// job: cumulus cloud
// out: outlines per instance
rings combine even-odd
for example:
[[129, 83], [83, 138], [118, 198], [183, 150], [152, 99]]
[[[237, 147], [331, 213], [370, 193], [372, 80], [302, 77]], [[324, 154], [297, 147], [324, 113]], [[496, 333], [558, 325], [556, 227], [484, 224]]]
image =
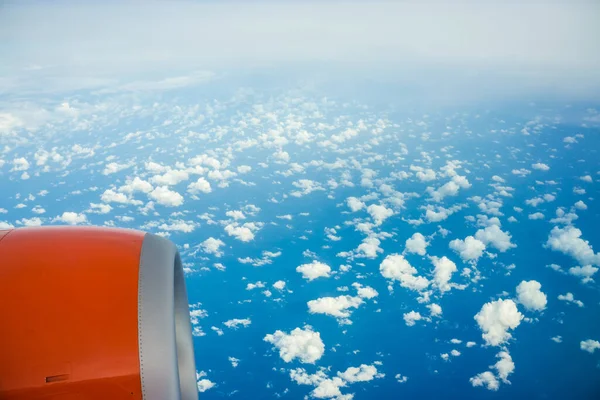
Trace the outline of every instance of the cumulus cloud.
[[405, 243], [405, 248], [408, 253], [415, 253], [422, 256], [426, 255], [426, 249], [429, 243], [422, 234], [417, 232], [413, 234], [411, 238], [407, 239]]
[[177, 192], [169, 189], [165, 186], [159, 186], [149, 193], [149, 197], [161, 205], [169, 207], [177, 207], [182, 205], [184, 201], [183, 196]]
[[396, 254], [391, 254], [384, 259], [380, 265], [380, 272], [383, 277], [387, 279], [400, 281], [400, 286], [413, 290], [419, 291], [425, 289], [430, 283], [426, 278], [414, 275], [418, 272], [402, 255]]
[[500, 385], [500, 380], [504, 383], [510, 383], [507, 379], [509, 375], [513, 373], [515, 369], [515, 365], [510, 354], [506, 351], [501, 351], [496, 356], [499, 360], [492, 366], [489, 367], [496, 370], [496, 374], [490, 371], [483, 372], [469, 379], [471, 383], [474, 387], [481, 386], [485, 386], [488, 390], [497, 391]]
[[442, 309], [440, 305], [433, 303], [428, 305], [427, 304], [427, 308], [429, 309], [431, 317], [440, 317], [442, 314]]
[[383, 253], [383, 249], [379, 246], [381, 242], [380, 240], [374, 237], [366, 237], [361, 243], [356, 250], [356, 254], [358, 257], [373, 258], [378, 258], [379, 253]]
[[323, 314], [333, 316], [337, 318], [346, 319], [351, 315], [351, 308], [358, 308], [364, 301], [359, 297], [354, 297], [347, 295], [335, 297], [325, 297], [310, 301], [307, 303], [310, 314]]
[[537, 311], [541, 311], [545, 309], [547, 302], [547, 298], [545, 294], [541, 290], [541, 284], [534, 280], [529, 281], [523, 281], [517, 286], [516, 290], [517, 294], [518, 302], [522, 304], [529, 310]]
[[297, 359], [302, 363], [306, 363], [313, 364], [323, 356], [325, 348], [319, 332], [313, 331], [311, 327], [306, 326], [302, 329], [297, 327], [288, 334], [279, 330], [272, 334], [267, 334], [263, 340], [274, 345], [279, 351], [280, 356], [287, 364], [293, 360]]
[[251, 320], [248, 318], [244, 319], [233, 319], [223, 322], [224, 325], [231, 329], [236, 329], [241, 326], [243, 327], [247, 327], [251, 324]]
[[494, 374], [490, 371], [486, 371], [478, 374], [474, 377], [470, 378], [470, 383], [475, 387], [485, 386], [488, 390], [497, 391], [499, 388], [499, 383]]
[[381, 225], [386, 219], [390, 217], [394, 214], [393, 210], [385, 207], [386, 206], [373, 204], [367, 207], [367, 211], [373, 219], [376, 225]]
[[212, 237], [210, 237], [201, 243], [200, 246], [205, 253], [212, 254], [216, 256], [216, 257], [220, 257], [224, 254], [223, 253], [220, 249], [220, 247], [224, 245], [225, 243], [219, 239], [216, 239]]
[[55, 222], [62, 222], [67, 224], [74, 225], [85, 223], [87, 222], [87, 217], [86, 215], [82, 213], [68, 212], [64, 212], [62, 215], [57, 217], [52, 220]]
[[136, 176], [133, 180], [129, 181], [124, 185], [118, 188], [120, 192], [131, 194], [137, 192], [148, 193], [153, 190], [153, 186], [148, 182]]
[[262, 225], [258, 223], [252, 222], [245, 223], [241, 225], [235, 222], [225, 226], [224, 231], [230, 236], [232, 236], [239, 240], [243, 242], [247, 242], [252, 241], [255, 237], [256, 232], [261, 229]]
[[578, 305], [579, 307], [583, 307], [584, 305], [584, 303], [582, 301], [578, 300], [575, 299], [573, 294], [569, 292], [568, 292], [564, 295], [558, 295], [558, 300], [564, 301]]
[[531, 167], [534, 169], [542, 171], [546, 171], [550, 170], [550, 168], [547, 164], [541, 163], [535, 163], [534, 165], [533, 163]]
[[434, 275], [433, 282], [434, 286], [438, 288], [440, 292], [444, 292], [448, 291], [452, 288], [449, 283], [451, 279], [453, 273], [457, 271], [456, 264], [445, 256], [439, 258], [434, 256], [430, 258], [434, 266]]
[[329, 278], [331, 271], [331, 267], [326, 264], [316, 261], [307, 264], [303, 264], [297, 267], [296, 271], [302, 274], [303, 278], [311, 281], [320, 277]]
[[580, 342], [580, 346], [581, 350], [591, 353], [594, 353], [596, 350], [600, 349], [600, 342], [595, 340], [589, 339]]
[[364, 208], [365, 208], [365, 203], [361, 201], [355, 197], [350, 197], [346, 199], [346, 202], [348, 206], [352, 212], [356, 212]]
[[586, 265], [582, 267], [581, 266], [571, 267], [569, 270], [569, 274], [581, 278], [583, 283], [588, 283], [594, 281], [592, 277], [599, 269], [590, 265]]
[[411, 311], [403, 314], [403, 318], [407, 326], [413, 326], [417, 323], [415, 322], [423, 319], [423, 318], [419, 312]]
[[378, 372], [376, 367], [373, 365], [362, 364], [358, 367], [349, 367], [346, 371], [342, 372], [338, 372], [337, 376], [349, 383], [361, 382], [365, 382], [370, 381], [376, 378], [380, 378], [384, 377], [384, 374]]
[[199, 392], [202, 393], [214, 387], [215, 383], [205, 378], [203, 378], [207, 375], [203, 371], [201, 372], [196, 374], [197, 378], [197, 387]]
[[564, 228], [554, 227], [550, 233], [547, 241], [546, 246], [555, 251], [558, 251], [570, 256], [583, 265], [600, 265], [600, 253], [594, 253], [593, 249], [589, 242], [581, 238], [582, 234], [582, 231], [572, 226], [567, 226]]
[[516, 247], [516, 244], [511, 243], [511, 235], [501, 230], [498, 225], [489, 225], [485, 229], [481, 229], [476, 232], [475, 238], [480, 241], [484, 243], [487, 247], [489, 244], [501, 252], [504, 252], [512, 248]]
[[471, 187], [471, 185], [466, 177], [458, 175], [455, 175], [451, 180], [437, 189], [434, 189], [430, 187], [427, 190], [431, 197], [435, 202], [441, 202], [445, 198], [449, 196], [456, 196], [461, 188], [466, 189]]
[[193, 182], [187, 186], [187, 191], [192, 194], [205, 193], [211, 193], [212, 189], [210, 184], [205, 178], [201, 177], [195, 182]]
[[498, 346], [505, 343], [513, 337], [508, 331], [517, 328], [524, 316], [519, 312], [515, 303], [513, 300], [508, 300], [498, 299], [500, 300], [489, 302], [484, 304], [481, 309], [474, 317], [480, 328], [483, 332], [482, 337], [485, 341], [487, 345]]
[[452, 240], [449, 244], [450, 248], [459, 254], [463, 261], [476, 261], [482, 256], [484, 251], [486, 247], [484, 243], [477, 239], [472, 236], [467, 236], [464, 241], [459, 239]]

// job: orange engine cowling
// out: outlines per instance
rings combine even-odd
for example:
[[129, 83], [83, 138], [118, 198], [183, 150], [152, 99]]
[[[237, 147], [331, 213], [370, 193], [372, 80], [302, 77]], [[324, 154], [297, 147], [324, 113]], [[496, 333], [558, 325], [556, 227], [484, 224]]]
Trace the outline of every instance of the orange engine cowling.
[[137, 231], [84, 227], [43, 227], [0, 231], [0, 399], [69, 399], [87, 399], [197, 400], [198, 396], [189, 310], [181, 261], [175, 245], [163, 238]]

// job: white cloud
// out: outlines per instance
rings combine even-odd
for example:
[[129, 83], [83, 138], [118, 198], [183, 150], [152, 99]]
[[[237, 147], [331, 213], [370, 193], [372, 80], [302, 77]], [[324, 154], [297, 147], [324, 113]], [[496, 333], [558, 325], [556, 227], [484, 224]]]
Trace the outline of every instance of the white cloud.
[[456, 175], [448, 182], [440, 187], [436, 190], [430, 187], [426, 189], [427, 191], [435, 202], [441, 202], [445, 197], [452, 196], [456, 196], [461, 188], [466, 189], [471, 187], [471, 185], [466, 177], [458, 175]]
[[103, 175], [108, 175], [116, 173], [120, 171], [128, 168], [131, 167], [131, 164], [119, 164], [115, 162], [113, 162], [106, 165], [104, 170], [102, 171]]
[[594, 353], [596, 349], [597, 350], [600, 349], [600, 342], [595, 340], [589, 339], [580, 342], [580, 346], [581, 350], [591, 353]]
[[331, 271], [331, 267], [326, 264], [316, 261], [307, 264], [303, 264], [297, 267], [296, 271], [302, 274], [303, 278], [311, 281], [320, 277], [324, 277], [329, 278]]
[[417, 323], [415, 322], [423, 319], [423, 318], [419, 312], [411, 311], [403, 314], [403, 318], [407, 326], [413, 326]]
[[405, 245], [406, 251], [410, 253], [415, 253], [422, 256], [426, 255], [426, 249], [429, 243], [422, 234], [417, 232], [412, 235], [412, 237], [406, 240]]
[[499, 383], [494, 374], [490, 371], [486, 371], [478, 374], [474, 377], [470, 378], [470, 381], [473, 387], [485, 386], [488, 390], [497, 391], [499, 388]]
[[585, 182], [589, 183], [593, 182], [593, 180], [591, 176], [589, 175], [584, 175], [586, 176], [581, 176], [579, 179]]
[[53, 219], [53, 221], [66, 223], [71, 225], [75, 225], [85, 223], [87, 222], [87, 217], [86, 215], [82, 213], [68, 212], [64, 212], [61, 216], [57, 216], [57, 217]]
[[532, 168], [537, 170], [546, 171], [550, 170], [550, 167], [547, 165], [543, 163], [536, 163], [531, 165]]
[[12, 160], [14, 161], [13, 162], [13, 167], [10, 171], [25, 171], [29, 169], [30, 165], [28, 161], [23, 157]]
[[575, 208], [579, 210], [586, 210], [588, 208], [586, 204], [583, 201], [579, 200], [574, 205]]
[[133, 202], [125, 195], [126, 194], [115, 192], [115, 191], [111, 189], [107, 189], [101, 196], [101, 200], [106, 203], [113, 203], [128, 204]]
[[373, 219], [376, 225], [381, 225], [383, 222], [394, 214], [393, 210], [385, 207], [386, 206], [373, 204], [367, 207], [367, 211]]
[[433, 317], [438, 317], [442, 315], [442, 308], [438, 304], [432, 303], [433, 304], [429, 304], [426, 306], [430, 311], [430, 315]]
[[236, 210], [231, 210], [233, 211], [228, 211], [226, 212], [226, 216], [232, 218], [237, 221], [238, 220], [246, 219], [246, 218], [242, 211]]
[[237, 169], [238, 173], [243, 174], [250, 172], [252, 169], [252, 167], [247, 165], [240, 165], [242, 166], [238, 166]]
[[433, 256], [431, 260], [434, 266], [434, 279], [433, 277], [434, 286], [438, 288], [440, 292], [444, 292], [448, 291], [452, 288], [449, 283], [451, 279], [452, 274], [457, 271], [456, 264], [445, 256], [441, 258]]
[[355, 197], [350, 197], [346, 199], [346, 201], [348, 206], [352, 212], [356, 212], [364, 208], [366, 204]]
[[587, 240], [581, 239], [582, 231], [572, 226], [567, 226], [564, 228], [554, 227], [550, 233], [546, 245], [548, 247], [555, 251], [559, 251], [574, 258], [576, 260], [583, 265], [600, 265], [600, 254], [594, 252], [592, 247]]
[[140, 177], [135, 177], [133, 180], [128, 182], [124, 185], [119, 188], [119, 192], [123, 192], [126, 193], [131, 194], [135, 192], [149, 193], [153, 190], [153, 186], [148, 182], [139, 178]]
[[286, 284], [286, 282], [282, 280], [278, 280], [280, 281], [275, 282], [272, 286], [277, 289], [279, 290], [283, 290], [285, 288]]
[[301, 197], [309, 194], [315, 191], [321, 191], [325, 189], [319, 183], [311, 180], [305, 179], [301, 179], [292, 183], [295, 187], [299, 189], [290, 193], [291, 196], [296, 197]]
[[489, 302], [484, 304], [479, 312], [474, 317], [483, 333], [482, 337], [488, 345], [494, 346], [498, 346], [505, 343], [513, 337], [508, 331], [517, 328], [524, 316], [519, 312], [515, 303], [513, 300], [501, 300]]
[[199, 393], [203, 393], [212, 388], [215, 386], [215, 383], [203, 377], [202, 373], [198, 374], [197, 372], [197, 386]]
[[361, 382], [365, 382], [370, 381], [376, 378], [380, 378], [384, 377], [384, 374], [378, 372], [376, 367], [373, 365], [362, 364], [358, 367], [350, 367], [343, 372], [338, 372], [337, 376], [349, 383]]
[[545, 309], [547, 302], [547, 298], [545, 294], [541, 290], [541, 284], [534, 280], [529, 281], [523, 281], [517, 286], [516, 290], [519, 303], [523, 304], [528, 310], [541, 311]]
[[188, 192], [192, 194], [205, 193], [211, 193], [212, 189], [210, 184], [205, 178], [201, 177], [196, 181], [188, 185], [187, 190]]
[[227, 234], [234, 237], [239, 240], [243, 242], [247, 242], [251, 241], [255, 238], [255, 234], [262, 226], [262, 224], [251, 222], [245, 223], [242, 225], [240, 225], [237, 222], [226, 225], [224, 229]]
[[407, 376], [404, 376], [400, 374], [396, 374], [395, 377], [396, 381], [399, 383], [403, 383], [407, 382], [408, 378]]
[[371, 299], [378, 296], [379, 294], [376, 290], [369, 286], [367, 286], [363, 287], [360, 283], [353, 283], [352, 286], [357, 289], [357, 293], [359, 297], [369, 299]]
[[232, 366], [232, 367], [236, 368], [239, 364], [239, 362], [240, 360], [234, 357], [229, 356], [228, 359], [231, 362]]
[[244, 319], [233, 319], [223, 322], [223, 324], [229, 328], [233, 329], [237, 329], [240, 326], [247, 327], [251, 324], [251, 320], [248, 318]]
[[426, 288], [430, 283], [426, 278], [419, 276], [415, 276], [417, 270], [413, 267], [410, 264], [402, 255], [397, 254], [387, 255], [380, 265], [380, 272], [383, 277], [391, 280], [395, 280], [399, 281], [401, 286], [409, 289], [418, 291]]
[[583, 302], [579, 300], [575, 300], [574, 296], [572, 293], [568, 292], [564, 295], [558, 295], [558, 300], [564, 301], [576, 304], [577, 305], [580, 307], [584, 307], [584, 303]]
[[200, 246], [205, 253], [212, 254], [216, 256], [216, 257], [220, 257], [224, 254], [223, 253], [220, 249], [220, 247], [224, 245], [225, 243], [219, 239], [216, 239], [212, 237], [210, 237], [201, 243]]
[[189, 179], [189, 176], [187, 172], [182, 170], [176, 170], [170, 169], [162, 175], [155, 175], [150, 179], [152, 183], [161, 186], [172, 186]]
[[545, 216], [544, 214], [540, 212], [535, 212], [537, 213], [530, 214], [528, 215], [528, 219], [533, 220], [540, 220], [545, 218]]
[[354, 297], [346, 295], [336, 297], [325, 297], [310, 301], [307, 303], [310, 314], [323, 314], [342, 319], [346, 319], [350, 316], [352, 311], [351, 308], [358, 308], [364, 301], [359, 297]]
[[183, 196], [177, 192], [169, 189], [165, 186], [159, 186], [149, 193], [149, 197], [154, 200], [159, 204], [169, 207], [177, 207], [182, 205], [184, 201]]
[[594, 276], [599, 269], [590, 265], [586, 265], [582, 267], [578, 266], [569, 268], [569, 274], [578, 277], [582, 278], [583, 283], [593, 282], [593, 274]]
[[308, 326], [303, 329], [297, 327], [288, 334], [278, 329], [275, 333], [266, 335], [263, 340], [274, 345], [279, 351], [280, 357], [287, 363], [297, 358], [302, 363], [306, 363], [313, 364], [323, 356], [325, 350], [325, 346], [321, 339], [319, 332], [315, 332]]
[[484, 251], [486, 247], [484, 243], [477, 239], [472, 236], [467, 236], [464, 241], [459, 239], [452, 240], [449, 244], [449, 247], [460, 255], [461, 258], [465, 261], [476, 261], [482, 256]]
[[489, 225], [485, 229], [481, 229], [476, 232], [475, 238], [482, 242], [486, 245], [491, 245], [495, 248], [501, 252], [505, 252], [511, 248], [517, 247], [515, 244], [511, 243], [511, 235], [501, 230], [498, 225]]
[[356, 250], [357, 256], [361, 257], [370, 258], [378, 258], [379, 253], [383, 253], [383, 249], [379, 246], [381, 242], [380, 240], [374, 237], [366, 237], [361, 243]]
[[43, 223], [43, 221], [38, 217], [34, 217], [29, 219], [25, 218], [20, 219], [22, 220], [16, 221], [22, 225], [29, 227], [41, 226]]

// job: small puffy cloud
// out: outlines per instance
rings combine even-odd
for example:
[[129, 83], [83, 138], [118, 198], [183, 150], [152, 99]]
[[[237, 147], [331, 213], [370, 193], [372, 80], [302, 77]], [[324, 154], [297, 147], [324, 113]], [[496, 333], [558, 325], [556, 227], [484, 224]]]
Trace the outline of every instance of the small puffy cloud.
[[104, 167], [106, 168], [102, 171], [103, 175], [108, 175], [116, 173], [120, 171], [128, 168], [131, 167], [131, 164], [119, 164], [115, 162], [111, 162]]
[[220, 249], [220, 247], [224, 245], [225, 243], [219, 239], [216, 239], [212, 237], [210, 237], [201, 243], [200, 246], [203, 252], [217, 256], [215, 257], [220, 257], [224, 254], [223, 253]]
[[517, 328], [524, 316], [519, 312], [515, 303], [513, 300], [508, 300], [498, 299], [500, 300], [489, 302], [484, 304], [481, 309], [474, 317], [480, 328], [483, 332], [482, 337], [485, 341], [487, 345], [496, 346], [502, 345], [513, 337], [508, 331]]
[[119, 192], [131, 194], [135, 192], [149, 193], [153, 190], [153, 186], [148, 182], [138, 177], [136, 177], [119, 188]]
[[279, 351], [280, 357], [287, 363], [297, 358], [302, 363], [306, 363], [313, 364], [323, 356], [325, 348], [319, 332], [315, 332], [308, 326], [303, 329], [299, 328], [292, 330], [289, 334], [279, 330], [272, 334], [267, 334], [263, 340], [274, 345]]
[[101, 200], [106, 203], [113, 203], [126, 204], [131, 203], [131, 200], [125, 194], [121, 193], [119, 193], [111, 189], [108, 189], [104, 191], [104, 192], [101, 196]]
[[212, 388], [215, 386], [215, 385], [216, 384], [208, 379], [204, 378], [205, 374], [206, 373], [200, 372], [202, 373], [197, 373], [197, 386], [199, 393], [203, 393]]
[[373, 219], [376, 225], [381, 225], [386, 219], [390, 217], [394, 214], [393, 210], [385, 207], [386, 206], [373, 204], [367, 207], [367, 211]]
[[324, 277], [328, 278], [331, 272], [331, 268], [329, 265], [316, 261], [307, 264], [303, 264], [297, 267], [296, 271], [302, 274], [303, 278], [311, 281], [320, 277]]
[[413, 234], [411, 238], [407, 239], [405, 243], [405, 248], [407, 252], [411, 253], [415, 253], [422, 256], [426, 255], [426, 249], [429, 243], [422, 234], [417, 232]]
[[452, 180], [443, 185], [436, 190], [430, 187], [426, 189], [430, 195], [435, 202], [441, 202], [445, 197], [452, 196], [456, 196], [461, 188], [466, 189], [471, 187], [471, 185], [466, 177], [457, 175], [452, 178]]
[[594, 282], [592, 277], [599, 269], [590, 265], [586, 265], [582, 267], [581, 266], [571, 267], [569, 270], [569, 274], [581, 278], [583, 283]]
[[25, 158], [21, 157], [22, 158], [17, 158], [13, 160], [13, 167], [10, 171], [25, 171], [29, 169], [30, 165], [30, 163]]
[[242, 211], [236, 210], [231, 210], [233, 211], [228, 211], [226, 212], [226, 216], [231, 218], [235, 220], [239, 220], [246, 219], [246, 217], [243, 213]]
[[546, 171], [550, 170], [550, 167], [547, 165], [543, 163], [535, 163], [534, 165], [533, 163], [531, 167], [534, 169], [542, 171]]
[[499, 251], [504, 252], [517, 246], [511, 242], [511, 235], [501, 230], [498, 225], [489, 225], [485, 229], [481, 229], [476, 232], [475, 238], [480, 241], [484, 243], [486, 246], [491, 245]]
[[575, 299], [573, 294], [569, 292], [565, 293], [567, 294], [562, 295], [558, 295], [558, 300], [564, 301], [566, 302], [573, 303], [579, 306], [579, 307], [583, 307], [584, 305], [584, 303], [582, 301], [578, 300]]
[[545, 218], [544, 214], [540, 212], [536, 212], [528, 215], [528, 219], [533, 220], [540, 220]]
[[320, 183], [311, 180], [305, 179], [300, 179], [300, 180], [293, 182], [292, 185], [299, 189], [291, 192], [290, 195], [294, 197], [301, 197], [309, 194], [315, 191], [320, 191], [325, 190]]
[[237, 169], [238, 173], [243, 174], [250, 172], [252, 169], [252, 167], [247, 165], [240, 165], [242, 166], [238, 166]]
[[567, 226], [564, 228], [554, 227], [550, 233], [547, 241], [546, 246], [555, 251], [558, 251], [570, 256], [583, 265], [600, 265], [600, 253], [594, 253], [593, 249], [587, 240], [581, 239], [582, 231], [572, 226]]
[[541, 311], [545, 309], [547, 302], [547, 298], [545, 294], [541, 290], [541, 284], [534, 280], [529, 281], [523, 281], [517, 286], [516, 290], [517, 294], [518, 302], [522, 304], [529, 310], [537, 311]]
[[383, 277], [387, 279], [399, 281], [401, 286], [412, 290], [419, 291], [425, 289], [430, 283], [426, 278], [419, 276], [415, 276], [417, 270], [413, 267], [410, 264], [402, 255], [396, 254], [391, 254], [384, 259], [380, 265], [380, 272]]
[[169, 231], [169, 232], [173, 231], [189, 233], [194, 231], [197, 226], [196, 224], [190, 221], [177, 220], [173, 220], [168, 223], [159, 224], [158, 228], [164, 231]]
[[374, 237], [366, 237], [361, 243], [356, 250], [357, 257], [374, 258], [378, 258], [379, 253], [383, 253], [383, 249], [379, 246], [382, 242], [380, 240]]
[[417, 323], [415, 322], [423, 319], [423, 318], [419, 312], [411, 311], [403, 314], [403, 318], [407, 326], [413, 326]]
[[350, 197], [346, 199], [346, 202], [348, 206], [352, 212], [356, 212], [364, 208], [365, 208], [365, 203], [361, 201], [355, 197]]
[[189, 175], [186, 171], [180, 170], [175, 170], [171, 169], [161, 175], [155, 175], [150, 179], [152, 183], [161, 186], [172, 186], [189, 179]]
[[323, 314], [328, 315], [345, 320], [350, 316], [353, 308], [358, 308], [364, 301], [359, 297], [354, 297], [346, 295], [335, 297], [325, 297], [310, 301], [307, 303], [310, 314]]
[[489, 390], [496, 391], [499, 389], [499, 383], [495, 375], [490, 371], [486, 371], [478, 374], [474, 377], [470, 378], [470, 381], [473, 387], [481, 387], [481, 386], [485, 387]]
[[406, 383], [408, 379], [408, 377], [400, 374], [396, 374], [395, 377], [396, 381], [399, 383]]
[[184, 199], [182, 195], [175, 191], [170, 190], [167, 186], [159, 186], [149, 193], [149, 197], [161, 205], [169, 207], [177, 207], [183, 205]]
[[588, 183], [592, 183], [593, 181], [592, 177], [589, 175], [584, 175], [586, 176], [581, 176], [579, 179], [583, 181]]
[[223, 322], [223, 324], [229, 328], [233, 329], [237, 329], [240, 326], [244, 327], [248, 327], [251, 323], [251, 320], [248, 318], [244, 319], [233, 319]]
[[62, 222], [67, 224], [74, 225], [85, 223], [87, 222], [87, 217], [86, 215], [82, 213], [68, 212], [64, 212], [62, 215], [57, 217], [52, 220], [55, 222]]
[[228, 357], [228, 359], [232, 365], [232, 367], [236, 368], [239, 364], [239, 362], [240, 360], [234, 357]]
[[369, 299], [371, 299], [378, 296], [379, 294], [376, 290], [369, 286], [362, 286], [361, 284], [357, 283], [353, 283], [352, 286], [357, 289], [357, 293], [359, 297]]
[[476, 261], [482, 256], [484, 251], [486, 247], [484, 243], [477, 239], [472, 236], [467, 236], [464, 241], [459, 239], [452, 240], [449, 244], [449, 247], [460, 255], [461, 258], [465, 261]]
[[580, 346], [581, 350], [591, 353], [595, 353], [595, 350], [600, 349], [600, 342], [595, 340], [589, 339], [580, 342]]
[[430, 315], [433, 317], [438, 317], [442, 315], [442, 307], [437, 304], [434, 303], [427, 305], [427, 307], [430, 311]]
[[31, 227], [40, 226], [44, 223], [43, 222], [39, 217], [34, 217], [29, 219], [27, 218], [22, 218], [21, 220], [17, 221], [18, 223], [24, 226]]
[[579, 210], [586, 210], [588, 208], [586, 204], [583, 201], [579, 200], [574, 205], [575, 208]]
[[384, 377], [384, 374], [378, 372], [376, 367], [373, 365], [362, 364], [358, 367], [350, 367], [343, 372], [338, 372], [337, 376], [349, 383], [361, 382], [365, 382], [370, 381], [376, 378], [380, 378]]
[[241, 225], [236, 222], [226, 225], [224, 229], [227, 234], [234, 237], [239, 240], [243, 242], [248, 242], [253, 240], [257, 231], [263, 226], [258, 223], [251, 222]]
[[194, 194], [203, 193], [211, 193], [212, 189], [210, 184], [205, 178], [201, 177], [195, 182], [190, 183], [187, 188], [188, 193]]
[[286, 284], [286, 282], [282, 280], [278, 280], [280, 281], [275, 282], [272, 286], [277, 289], [279, 290], [283, 290], [285, 288]]
[[449, 283], [451, 279], [452, 274], [457, 271], [456, 264], [445, 256], [439, 258], [434, 256], [430, 258], [434, 266], [434, 275], [433, 282], [434, 286], [438, 288], [440, 292], [444, 292], [448, 291], [452, 288]]

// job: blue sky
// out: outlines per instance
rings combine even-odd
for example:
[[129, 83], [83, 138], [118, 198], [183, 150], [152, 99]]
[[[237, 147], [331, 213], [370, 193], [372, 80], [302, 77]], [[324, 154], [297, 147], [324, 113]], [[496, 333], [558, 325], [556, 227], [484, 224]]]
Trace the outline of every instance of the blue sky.
[[184, 262], [194, 332], [198, 386], [203, 398], [440, 398], [595, 398], [599, 392], [600, 336], [598, 276], [600, 235], [597, 231], [600, 129], [598, 28], [592, 17], [598, 5], [557, 3], [516, 6], [466, 2], [459, 6], [403, 3], [257, 3], [253, 5], [185, 2], [96, 6], [56, 3], [5, 6], [0, 13], [0, 28], [6, 60], [0, 74], [0, 228], [57, 224], [114, 226], [146, 230], [170, 238], [178, 245]]

